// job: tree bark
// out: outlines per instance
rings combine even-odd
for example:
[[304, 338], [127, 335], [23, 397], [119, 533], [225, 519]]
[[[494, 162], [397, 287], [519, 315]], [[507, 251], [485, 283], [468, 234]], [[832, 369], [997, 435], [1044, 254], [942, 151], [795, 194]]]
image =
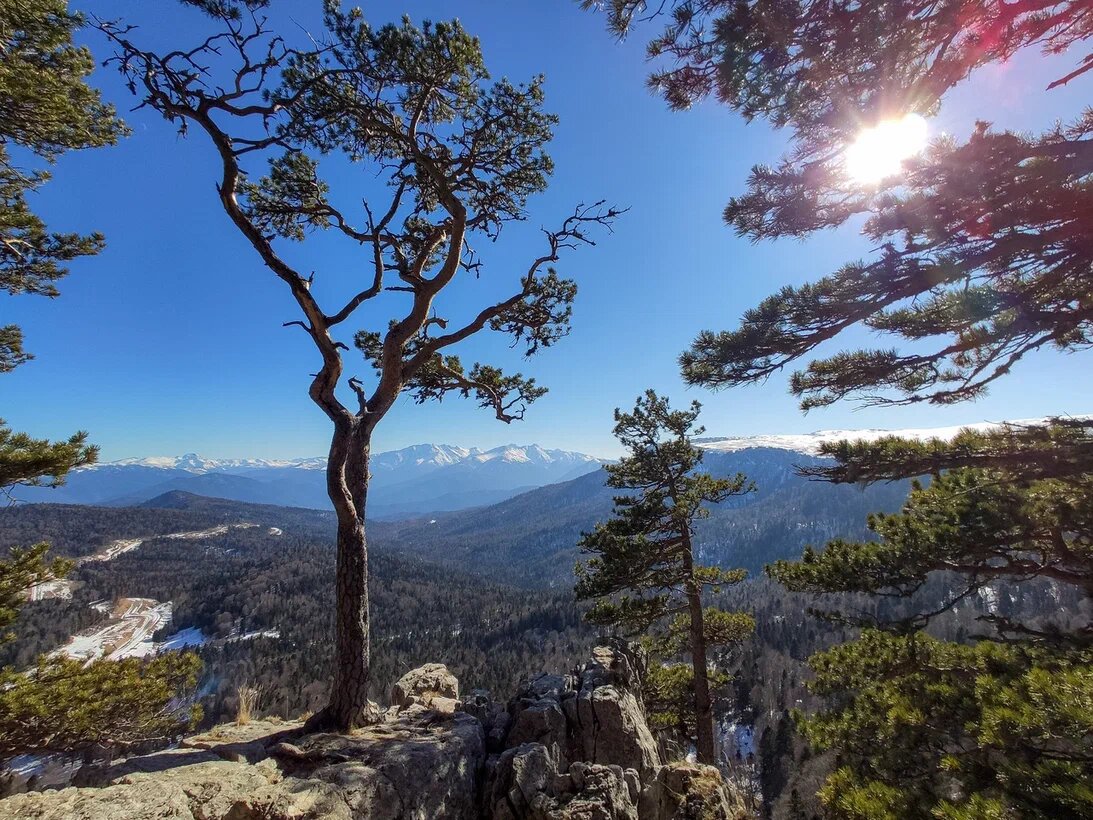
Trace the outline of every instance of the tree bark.
[[713, 715], [709, 684], [707, 661], [707, 651], [700, 588], [695, 578], [691, 536], [686, 528], [682, 534], [683, 546], [683, 563], [686, 575], [685, 587], [690, 619], [690, 640], [694, 681], [694, 696], [696, 727], [696, 754], [698, 762], [709, 765], [716, 765], [713, 730]]
[[370, 443], [370, 433], [360, 419], [335, 421], [327, 469], [327, 487], [337, 518], [337, 537], [334, 676], [329, 705], [308, 724], [309, 730], [325, 729], [347, 732], [366, 724], [371, 718], [367, 694], [370, 672], [368, 565], [365, 521]]

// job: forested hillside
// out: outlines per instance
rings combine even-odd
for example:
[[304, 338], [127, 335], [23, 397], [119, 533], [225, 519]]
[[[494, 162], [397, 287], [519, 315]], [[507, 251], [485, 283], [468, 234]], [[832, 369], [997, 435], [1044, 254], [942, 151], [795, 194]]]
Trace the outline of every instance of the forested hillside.
[[[715, 507], [709, 519], [698, 523], [702, 560], [712, 564], [743, 567], [757, 575], [769, 561], [797, 556], [806, 544], [818, 545], [835, 536], [867, 537], [866, 516], [870, 511], [894, 511], [906, 496], [908, 481], [874, 485], [865, 489], [812, 482], [795, 475], [795, 467], [820, 463], [819, 459], [800, 453], [775, 448], [754, 448], [730, 453], [708, 452], [702, 465], [716, 476], [731, 476], [741, 471], [756, 482], [757, 491]], [[609, 514], [613, 492], [603, 484], [607, 475], [601, 470], [574, 480], [541, 488], [489, 507], [376, 527], [372, 534], [377, 541], [451, 565], [479, 569], [514, 584], [568, 586], [578, 554], [576, 545], [581, 533]]]
[[[31, 505], [0, 510], [0, 547], [50, 537], [58, 554], [79, 558], [93, 554], [116, 539], [157, 536], [243, 522], [259, 525], [197, 540], [156, 537], [111, 560], [84, 563], [72, 574], [77, 583], [71, 600], [50, 599], [25, 605], [15, 629], [17, 640], [0, 648], [0, 663], [26, 668], [38, 654], [59, 648], [70, 635], [102, 623], [106, 616], [88, 605], [97, 600], [137, 596], [173, 603], [173, 621], [156, 635], [158, 641], [186, 629], [200, 630], [205, 668], [201, 691], [206, 725], [233, 718], [239, 686], [259, 686], [262, 713], [293, 717], [320, 706], [331, 669], [334, 558], [332, 513], [236, 502], [175, 492], [133, 508]], [[446, 662], [466, 687], [509, 692], [521, 676], [536, 670], [566, 671], [596, 642], [597, 630], [584, 623], [570, 588], [576, 538], [611, 507], [602, 472], [532, 491], [498, 505], [426, 520], [373, 525], [374, 674], [369, 695], [383, 701], [392, 682], [408, 669], [425, 662]], [[729, 720], [751, 728], [760, 787], [770, 806], [784, 816], [793, 792], [807, 806], [832, 760], [812, 754], [798, 734], [790, 711], [814, 704], [804, 687], [808, 655], [846, 639], [852, 632], [811, 616], [809, 608], [846, 606], [847, 597], [794, 595], [761, 576], [762, 564], [835, 536], [863, 534], [866, 510], [899, 506], [906, 484], [876, 485], [867, 491], [806, 481], [794, 475], [793, 465], [816, 461], [788, 451], [758, 449], [707, 455], [706, 464], [722, 475], [746, 470], [761, 485], [758, 492], [716, 510], [701, 526], [700, 544], [711, 563], [748, 565], [753, 578], [715, 602], [755, 615], [756, 636], [721, 661], [735, 671]], [[1061, 601], [1057, 586], [1001, 586], [969, 600], [934, 628], [941, 637], [960, 639], [976, 630], [979, 615], [1077, 609], [1077, 601]], [[894, 605], [862, 598], [853, 605], [870, 614]], [[945, 584], [940, 579], [923, 592], [925, 598], [940, 598]]]
[[[139, 596], [173, 603], [173, 621], [157, 638], [188, 628], [200, 629], [207, 643], [201, 652], [206, 664], [203, 686], [206, 720], [213, 723], [234, 715], [236, 688], [247, 682], [263, 689], [263, 710], [291, 717], [318, 706], [330, 671], [333, 600], [334, 551], [330, 533], [318, 534], [317, 513], [285, 509], [267, 508], [190, 498], [188, 510], [140, 508], [118, 509], [47, 505], [8, 509], [0, 515], [0, 545], [52, 533], [62, 553], [84, 556], [113, 538], [193, 530], [226, 520], [225, 507], [235, 506], [233, 519], [263, 525], [198, 540], [155, 538], [112, 560], [84, 563], [71, 575], [78, 583], [71, 600], [42, 600], [25, 605], [15, 630], [19, 639], [2, 647], [1, 663], [27, 667], [40, 653], [56, 649], [72, 634], [106, 618], [88, 605], [97, 600]], [[534, 592], [494, 583], [472, 574], [438, 569], [420, 559], [380, 548], [371, 556], [377, 580], [373, 589], [375, 672], [370, 695], [381, 700], [392, 682], [409, 668], [428, 661], [447, 662], [468, 687], [509, 688], [526, 670], [541, 667], [564, 669], [592, 643], [593, 631], [582, 624], [569, 590]], [[276, 519], [281, 533], [268, 530]]]
[[[1, 649], [0, 662], [27, 667], [41, 653], [57, 649], [73, 634], [103, 622], [107, 615], [88, 606], [95, 601], [140, 597], [173, 604], [173, 620], [155, 638], [188, 629], [199, 629], [204, 640], [206, 720], [223, 720], [233, 714], [236, 688], [247, 682], [263, 687], [265, 709], [287, 716], [318, 707], [330, 666], [334, 565], [331, 512], [251, 504], [171, 492], [135, 508], [27, 505], [0, 511], [0, 547], [49, 539], [57, 554], [79, 559], [92, 555], [113, 541], [201, 530], [225, 524], [251, 523], [257, 526], [193, 540], [154, 537], [110, 560], [83, 562], [70, 577], [76, 582], [71, 600], [46, 599], [25, 606], [15, 632], [19, 638]], [[519, 676], [535, 669], [566, 670], [594, 640], [594, 629], [584, 624], [571, 592], [577, 539], [610, 509], [611, 496], [602, 471], [535, 490], [497, 505], [416, 521], [372, 524], [375, 674], [369, 692], [380, 700], [393, 680], [408, 668], [429, 660], [449, 663], [466, 686], [509, 690]], [[905, 485], [880, 485], [865, 492], [809, 482], [794, 475], [794, 465], [814, 460], [785, 450], [757, 449], [707, 455], [707, 465], [719, 475], [747, 471], [759, 484], [759, 491], [721, 506], [701, 527], [700, 547], [709, 562], [745, 566], [756, 576], [770, 559], [799, 554], [804, 543], [821, 543], [830, 536], [863, 533], [866, 510], [899, 505]]]

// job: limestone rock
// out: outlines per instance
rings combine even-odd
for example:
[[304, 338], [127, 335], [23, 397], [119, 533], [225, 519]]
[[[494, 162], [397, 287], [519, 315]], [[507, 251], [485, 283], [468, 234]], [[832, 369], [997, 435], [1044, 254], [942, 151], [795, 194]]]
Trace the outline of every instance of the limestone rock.
[[508, 750], [499, 758], [492, 782], [492, 788], [486, 792], [486, 815], [493, 820], [638, 820], [637, 807], [628, 787], [624, 771], [619, 766], [606, 766], [578, 761], [571, 764], [566, 773], [560, 773], [551, 752], [543, 744], [529, 743]]
[[358, 817], [427, 820], [431, 818], [477, 818], [477, 784], [486, 758], [482, 725], [470, 715], [459, 713], [440, 720], [434, 712], [418, 713], [411, 709], [414, 716], [365, 728], [351, 735], [317, 734], [304, 737], [293, 743], [297, 753], [283, 763], [287, 781], [299, 781], [304, 785], [319, 781], [335, 788]]
[[255, 820], [307, 820], [327, 817], [348, 820], [351, 816], [332, 788], [322, 783], [309, 784], [303, 790], [283, 781], [276, 769], [224, 761], [188, 762], [196, 756], [186, 754], [158, 761], [165, 768], [157, 769], [154, 763], [145, 763], [145, 770], [123, 775], [112, 785], [101, 788], [68, 788], [58, 791], [32, 792], [0, 801], [0, 818], [20, 818], [40, 820], [151, 820], [155, 818], [201, 818], [205, 820]]
[[569, 726], [561, 704], [564, 696], [574, 694], [566, 687], [563, 677], [555, 675], [541, 675], [523, 684], [510, 705], [511, 721], [504, 744], [510, 748], [530, 743], [539, 743], [547, 748], [556, 764], [563, 768], [568, 765], [570, 740]]
[[[477, 787], [485, 759], [483, 729], [476, 719], [460, 712], [443, 719], [434, 711], [416, 707], [399, 719], [347, 735], [321, 734], [303, 736], [282, 730], [263, 737], [222, 727], [215, 736], [192, 739], [189, 746], [120, 762], [102, 773], [110, 781], [101, 788], [75, 788], [23, 794], [0, 801], [0, 820], [151, 820], [155, 818], [182, 818], [186, 820], [303, 820], [369, 818], [373, 820], [478, 820]], [[241, 745], [248, 753], [230, 761], [220, 756], [226, 746], [234, 757]], [[248, 757], [262, 757], [257, 763], [246, 762]]]
[[223, 726], [183, 741], [178, 748], [136, 756], [80, 774], [79, 787], [22, 794], [0, 800], [0, 820], [151, 820], [156, 817], [189, 820], [434, 820], [739, 820], [748, 814], [715, 768], [684, 763], [664, 764], [641, 705], [642, 659], [625, 647], [597, 647], [590, 662], [568, 675], [540, 675], [525, 681], [507, 707], [493, 702], [485, 692], [475, 692], [463, 702], [458, 701], [458, 682], [442, 664], [429, 664], [406, 674], [392, 689], [393, 706], [379, 722], [349, 734], [306, 733], [302, 722], [261, 721], [242, 726]]
[[500, 752], [503, 748], [505, 739], [511, 723], [511, 719], [505, 705], [495, 702], [491, 699], [488, 691], [479, 689], [472, 692], [470, 696], [464, 699], [460, 708], [465, 712], [477, 718], [482, 725], [485, 733], [486, 748], [488, 753]]
[[393, 685], [390, 700], [393, 707], [403, 707], [413, 704], [429, 706], [434, 698], [440, 697], [458, 700], [459, 696], [457, 679], [444, 664], [429, 663], [408, 672]]
[[597, 647], [590, 662], [580, 672], [580, 684], [573, 705], [569, 706], [569, 715], [579, 742], [577, 758], [597, 763], [612, 764], [636, 770], [643, 781], [651, 778], [662, 761], [657, 743], [649, 728], [637, 688], [637, 673], [633, 656], [619, 650], [607, 647]]
[[742, 820], [749, 816], [737, 795], [733, 792], [715, 767], [685, 762], [676, 762], [661, 767], [652, 781], [645, 788], [639, 801], [639, 812], [641, 820]]

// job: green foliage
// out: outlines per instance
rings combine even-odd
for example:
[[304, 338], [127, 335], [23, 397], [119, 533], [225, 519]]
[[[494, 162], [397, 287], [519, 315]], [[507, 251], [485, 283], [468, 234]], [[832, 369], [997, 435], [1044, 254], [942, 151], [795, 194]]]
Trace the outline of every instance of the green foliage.
[[999, 471], [963, 468], [941, 474], [926, 486], [916, 483], [902, 511], [896, 515], [874, 514], [868, 524], [881, 540], [863, 542], [831, 541], [821, 553], [808, 549], [800, 562], [777, 561], [768, 570], [791, 590], [820, 592], [859, 592], [910, 595], [922, 586], [931, 572], [951, 572], [959, 578], [956, 588], [960, 597], [1002, 578], [1047, 578], [1093, 591], [1093, 488], [1089, 476], [1021, 482]]
[[149, 660], [133, 658], [117, 661], [98, 661], [88, 665], [72, 659], [42, 659], [30, 675], [6, 670], [0, 673], [0, 756], [36, 751], [69, 751], [95, 743], [123, 746], [176, 735], [195, 724], [200, 718], [200, 708], [191, 705], [202, 663], [195, 654], [170, 652]]
[[[49, 543], [41, 542], [29, 548], [12, 547], [8, 560], [0, 562], [0, 630], [6, 630], [16, 621], [20, 608], [26, 599], [28, 589], [41, 582], [62, 577], [72, 568], [72, 562], [62, 558], [56, 558], [47, 562], [45, 555], [49, 548]], [[10, 633], [0, 633], [0, 642], [11, 639]]]
[[[648, 56], [668, 62], [672, 67], [655, 72], [649, 82], [673, 107], [683, 108], [712, 95], [749, 117], [766, 116], [778, 125], [797, 124], [833, 128], [836, 116], [915, 104], [927, 111], [945, 91], [963, 80], [978, 67], [1003, 59], [1024, 46], [1040, 46], [1044, 52], [1058, 53], [1089, 36], [1093, 28], [1080, 2], [998, 4], [961, 0], [924, 7], [873, 0], [846, 6], [810, 1], [795, 3], [718, 0], [679, 0], [656, 7], [637, 0], [586, 0], [585, 7], [606, 7], [610, 27], [619, 36], [667, 11], [671, 13], [663, 32], [649, 43]], [[1067, 80], [1090, 68], [1087, 61]]]
[[[81, 16], [69, 12], [65, 0], [5, 0], [0, 3], [0, 29], [4, 43], [0, 56], [0, 289], [12, 294], [30, 293], [54, 297], [59, 293], [54, 283], [68, 273], [63, 263], [78, 257], [98, 253], [103, 247], [103, 236], [50, 232], [30, 207], [27, 197], [49, 179], [47, 171], [20, 166], [11, 149], [50, 162], [65, 151], [113, 144], [124, 131], [112, 107], [101, 102], [98, 92], [85, 83], [94, 66], [90, 51], [72, 44], [72, 32], [82, 24]], [[0, 326], [0, 373], [7, 372], [31, 357], [23, 348], [21, 330], [15, 325]]]
[[1062, 652], [1027, 646], [984, 642], [970, 646], [941, 641], [922, 633], [900, 636], [869, 629], [859, 639], [814, 656], [809, 662], [817, 674], [810, 688], [818, 694], [833, 697], [832, 706], [804, 721], [804, 733], [814, 744], [838, 748], [845, 764], [826, 784], [820, 796], [839, 817], [979, 817], [988, 805], [1001, 816], [1040, 817], [1085, 816], [1093, 810], [1093, 790], [1090, 786], [1090, 738], [1093, 734], [1093, 656], [1088, 649]]
[[[682, 738], [694, 737], [696, 730], [694, 700], [694, 670], [690, 664], [680, 663], [663, 663], [654, 661], [650, 664], [642, 683], [642, 697], [651, 724], [654, 728], [671, 732]], [[731, 680], [730, 675], [716, 668], [709, 673], [709, 685], [712, 692], [721, 694], [721, 698], [727, 697], [727, 687]]]
[[87, 434], [83, 432], [76, 433], [66, 441], [54, 442], [33, 438], [26, 434], [14, 432], [0, 421], [0, 488], [6, 490], [16, 485], [56, 487], [63, 483], [65, 475], [73, 469], [95, 463], [99, 447], [87, 444]]
[[[827, 613], [829, 617], [863, 625], [878, 624], [891, 631], [866, 630], [860, 639], [812, 657], [814, 693], [826, 697], [826, 707], [802, 723], [805, 734], [819, 747], [837, 749], [844, 764], [819, 794], [839, 817], [1034, 817], [1083, 816], [1093, 810], [1093, 701], [1090, 696], [1092, 654], [1088, 628], [1077, 609], [1030, 618], [994, 611], [979, 616], [978, 643], [941, 642], [921, 630], [974, 594], [1001, 595], [1009, 583], [1045, 579], [1087, 600], [1093, 588], [1093, 494], [1087, 466], [1077, 468], [1072, 458], [1087, 442], [1085, 426], [981, 434], [964, 433], [951, 445], [888, 440], [874, 445], [844, 444], [834, 448], [846, 459], [834, 471], [866, 480], [893, 469], [894, 457], [907, 456], [903, 471], [948, 452], [968, 463], [990, 464], [991, 468], [959, 467], [936, 475], [928, 485], [916, 484], [901, 513], [871, 516], [869, 524], [880, 541], [831, 541], [822, 552], [808, 550], [799, 562], [778, 561], [767, 571], [791, 590], [815, 593], [856, 592], [907, 601], [906, 610], [881, 617]], [[1044, 451], [1058, 447], [1057, 478], [1022, 478], [1027, 456], [1030, 474], [1052, 472]], [[927, 597], [922, 591], [939, 577], [943, 587]]]
[[700, 408], [696, 401], [687, 411], [673, 411], [666, 400], [649, 391], [640, 397], [632, 413], [615, 412], [615, 435], [630, 453], [607, 468], [609, 487], [637, 491], [614, 498], [614, 517], [583, 536], [579, 545], [583, 553], [594, 556], [577, 565], [576, 595], [582, 600], [599, 599], [587, 615], [592, 622], [617, 625], [629, 634], [645, 631], [657, 622], [687, 610], [687, 598], [677, 592], [687, 582], [714, 588], [739, 582], [743, 575], [694, 565], [691, 544], [694, 521], [709, 515], [706, 506], [753, 490], [743, 474], [721, 480], [695, 470], [702, 460], [702, 450], [691, 443], [690, 436], [702, 434], [703, 429], [693, 427]]

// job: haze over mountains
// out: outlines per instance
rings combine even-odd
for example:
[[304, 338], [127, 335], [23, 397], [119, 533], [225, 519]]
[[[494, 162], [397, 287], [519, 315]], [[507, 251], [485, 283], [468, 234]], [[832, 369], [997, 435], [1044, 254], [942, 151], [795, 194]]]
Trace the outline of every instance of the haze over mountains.
[[[373, 455], [370, 464], [372, 476], [368, 505], [370, 518], [394, 520], [496, 504], [534, 489], [576, 479], [598, 470], [605, 460], [584, 453], [526, 445], [506, 445], [487, 450], [440, 444], [422, 444]], [[329, 509], [325, 485], [325, 457], [286, 460], [270, 459], [208, 459], [191, 453], [176, 457], [134, 458], [105, 463], [73, 472], [65, 485], [57, 489], [21, 488], [15, 493], [19, 501], [120, 506], [135, 505], [173, 491], [246, 502], [318, 509]], [[759, 463], [769, 465], [775, 452], [815, 456], [822, 444], [847, 438], [876, 439], [890, 434], [922, 439], [934, 437], [951, 438], [962, 426], [897, 430], [829, 430], [803, 434], [703, 438], [696, 441], [713, 455], [755, 450]], [[999, 425], [995, 422], [982, 422], [966, 426], [983, 431]], [[774, 458], [782, 470], [788, 466], [786, 459]], [[1038, 419], [1013, 422], [1019, 424], [1043, 421]]]
[[[423, 444], [374, 455], [370, 463], [373, 481], [370, 488], [369, 513], [375, 518], [392, 518], [471, 507], [498, 502], [534, 488], [575, 478], [599, 468], [602, 460], [582, 453], [544, 449], [536, 445], [508, 445], [487, 450], [446, 445]], [[179, 491], [246, 502], [325, 509], [329, 506], [325, 485], [325, 457], [290, 460], [248, 459], [215, 460], [192, 453], [177, 457], [150, 457], [103, 463], [73, 472], [60, 489], [20, 488], [16, 495], [19, 501], [120, 506], [135, 505], [168, 492]]]

